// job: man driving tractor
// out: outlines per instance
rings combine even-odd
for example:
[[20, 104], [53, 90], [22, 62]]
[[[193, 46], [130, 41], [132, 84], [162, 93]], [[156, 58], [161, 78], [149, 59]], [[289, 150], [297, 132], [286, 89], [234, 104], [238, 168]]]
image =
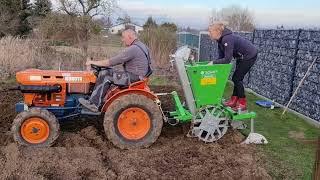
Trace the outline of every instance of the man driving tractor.
[[216, 22], [209, 26], [209, 34], [212, 40], [216, 40], [218, 43], [219, 55], [219, 59], [210, 63], [215, 64], [226, 64], [230, 63], [233, 57], [236, 59], [236, 68], [232, 78], [234, 84], [234, 88], [232, 97], [228, 101], [224, 103], [225, 105], [233, 108], [236, 110], [246, 110], [247, 106], [245, 94], [244, 89], [243, 80], [245, 76], [249, 71], [254, 64], [257, 58], [257, 54], [258, 52], [255, 46], [248, 40], [236, 35], [230, 30], [225, 27], [225, 23], [221, 22]]
[[[129, 85], [129, 84], [143, 79], [144, 78], [149, 76], [152, 72], [150, 65], [151, 61], [148, 47], [139, 40], [135, 31], [130, 29], [128, 29], [122, 32], [122, 41], [126, 47], [122, 52], [115, 56], [109, 59], [98, 61], [93, 61], [89, 58], [85, 64], [89, 67], [93, 65], [101, 67], [108, 67], [99, 73], [94, 89], [89, 99], [89, 100], [80, 97], [79, 101], [83, 106], [90, 110], [97, 113], [103, 104], [105, 96], [109, 89], [111, 84], [124, 85]], [[123, 64], [124, 71], [118, 71], [108, 68], [119, 64]]]

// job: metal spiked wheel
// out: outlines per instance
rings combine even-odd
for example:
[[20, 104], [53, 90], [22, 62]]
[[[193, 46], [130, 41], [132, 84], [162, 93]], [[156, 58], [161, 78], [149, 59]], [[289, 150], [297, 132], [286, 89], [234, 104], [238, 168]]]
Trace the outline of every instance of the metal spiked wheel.
[[222, 108], [213, 106], [208, 106], [199, 110], [198, 115], [197, 113], [196, 119], [194, 119], [191, 125], [189, 136], [194, 137], [198, 137], [198, 139], [208, 143], [216, 141], [222, 137], [224, 136], [227, 131], [229, 123], [229, 120]]

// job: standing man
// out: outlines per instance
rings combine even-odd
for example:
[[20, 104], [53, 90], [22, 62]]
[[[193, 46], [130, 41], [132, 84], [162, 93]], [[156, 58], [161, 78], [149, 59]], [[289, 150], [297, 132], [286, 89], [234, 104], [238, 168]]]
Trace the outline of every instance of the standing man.
[[122, 41], [127, 48], [119, 54], [109, 59], [98, 61], [87, 60], [86, 65], [89, 66], [94, 65], [102, 67], [111, 67], [117, 65], [122, 64], [124, 68], [124, 71], [117, 71], [110, 69], [100, 71], [93, 91], [89, 99], [79, 98], [79, 102], [85, 107], [90, 110], [94, 112], [98, 112], [103, 105], [104, 99], [109, 89], [111, 84], [129, 85], [131, 83], [141, 80], [146, 77], [152, 74], [152, 71], [150, 65], [151, 62], [149, 50], [147, 46], [138, 40], [136, 32], [130, 29], [123, 31], [122, 36]]
[[209, 34], [212, 40], [216, 40], [218, 42], [219, 56], [218, 60], [213, 61], [212, 64], [229, 64], [234, 57], [236, 60], [236, 68], [232, 78], [234, 84], [234, 88], [232, 97], [228, 101], [224, 103], [225, 105], [233, 108], [239, 110], [247, 110], [247, 105], [244, 88], [243, 81], [244, 78], [254, 64], [257, 58], [257, 54], [258, 52], [256, 48], [250, 41], [239, 36], [233, 34], [233, 32], [225, 27], [224, 23], [220, 22], [216, 22], [209, 26]]

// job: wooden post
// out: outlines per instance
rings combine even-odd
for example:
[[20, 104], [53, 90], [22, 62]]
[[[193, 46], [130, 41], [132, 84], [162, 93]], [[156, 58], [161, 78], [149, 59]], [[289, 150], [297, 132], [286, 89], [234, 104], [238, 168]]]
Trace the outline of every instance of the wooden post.
[[306, 73], [299, 83], [298, 86], [293, 94], [290, 99], [281, 116], [281, 118], [282, 118], [284, 114], [285, 114], [294, 98], [298, 92], [299, 88], [303, 85], [304, 80], [306, 79], [309, 74], [309, 73], [313, 66], [315, 64], [319, 57], [317, 57], [313, 60], [312, 64], [309, 67]]
[[320, 180], [320, 136], [318, 139], [316, 154], [315, 165], [314, 171], [313, 180]]

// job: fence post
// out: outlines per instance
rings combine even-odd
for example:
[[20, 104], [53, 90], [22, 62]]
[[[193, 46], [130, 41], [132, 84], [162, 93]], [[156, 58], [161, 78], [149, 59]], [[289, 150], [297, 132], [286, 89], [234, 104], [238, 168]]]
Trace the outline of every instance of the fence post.
[[293, 95], [294, 89], [294, 79], [296, 71], [297, 62], [298, 58], [298, 54], [300, 41], [300, 37], [302, 30], [303, 29], [299, 29], [297, 38], [296, 39], [296, 44], [294, 56], [293, 71], [291, 77], [291, 82], [292, 82], [291, 84], [289, 98]]
[[[250, 89], [251, 87], [250, 86], [250, 82], [251, 72], [253, 68], [250, 68], [249, 72], [248, 73], [248, 83], [247, 85]], [[254, 43], [256, 29], [255, 28], [252, 34], [252, 39], [251, 40], [253, 45]]]
[[201, 44], [201, 39], [202, 33], [200, 30], [199, 35], [198, 44], [199, 42], [198, 47], [198, 61], [200, 61], [200, 54], [201, 50], [200, 52]]
[[318, 138], [317, 145], [316, 156], [314, 168], [313, 180], [320, 180], [320, 135]]

